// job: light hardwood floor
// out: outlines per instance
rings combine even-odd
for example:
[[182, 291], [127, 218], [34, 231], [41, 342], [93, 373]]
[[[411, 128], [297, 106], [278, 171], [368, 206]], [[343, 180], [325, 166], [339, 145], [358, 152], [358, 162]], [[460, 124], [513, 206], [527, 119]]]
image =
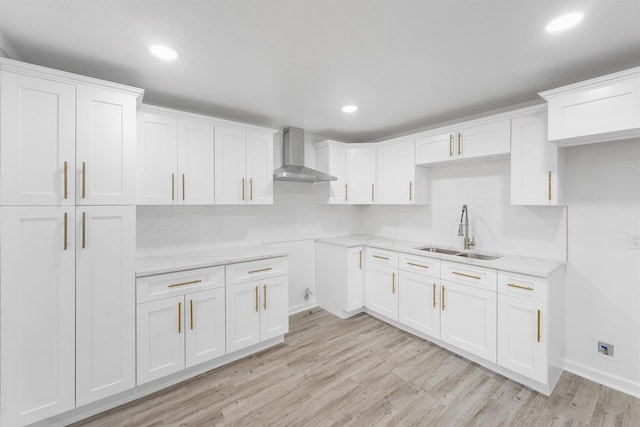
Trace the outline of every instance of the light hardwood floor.
[[473, 426], [640, 426], [640, 400], [565, 372], [553, 394], [546, 397], [435, 345], [406, 333], [364, 314], [343, 321], [320, 309], [291, 316], [291, 330], [283, 344], [78, 423], [83, 426], [140, 426], [161, 425], [184, 426], [342, 426], [346, 425], [363, 426], [378, 425]]

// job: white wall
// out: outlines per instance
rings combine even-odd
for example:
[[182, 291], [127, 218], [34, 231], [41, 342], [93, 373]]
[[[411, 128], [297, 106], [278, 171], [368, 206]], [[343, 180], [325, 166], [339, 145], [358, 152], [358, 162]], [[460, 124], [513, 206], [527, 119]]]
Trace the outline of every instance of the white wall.
[[[640, 397], [640, 251], [627, 248], [627, 233], [640, 234], [640, 139], [578, 146], [567, 149], [567, 198], [569, 222], [568, 261], [566, 279], [566, 369]], [[595, 336], [615, 344], [615, 360], [608, 360], [596, 354]]]
[[566, 256], [566, 209], [562, 207], [536, 207], [510, 206], [510, 162], [508, 158], [481, 161], [450, 163], [444, 166], [432, 167], [430, 171], [429, 206], [371, 206], [364, 209], [363, 226], [366, 233], [462, 248], [463, 238], [457, 236], [463, 203], [468, 205], [470, 233], [476, 239], [476, 249], [564, 260]]

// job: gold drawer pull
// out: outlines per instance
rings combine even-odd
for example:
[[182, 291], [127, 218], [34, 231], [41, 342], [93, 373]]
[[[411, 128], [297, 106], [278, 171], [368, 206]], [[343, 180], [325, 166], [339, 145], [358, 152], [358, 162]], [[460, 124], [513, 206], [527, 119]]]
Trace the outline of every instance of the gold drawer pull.
[[194, 329], [193, 322], [193, 300], [190, 300], [190, 329], [192, 330]]
[[185, 201], [185, 174], [182, 174], [182, 200]]
[[345, 184], [345, 196], [344, 200], [347, 201], [348, 199], [348, 184]]
[[86, 212], [83, 212], [82, 215], [82, 248], [85, 249], [86, 247]]
[[263, 294], [264, 296], [263, 307], [265, 311], [267, 308], [267, 285], [263, 285]]
[[395, 294], [396, 289], [395, 286], [395, 272], [392, 272], [392, 294]]
[[451, 273], [460, 276], [466, 277], [478, 280], [481, 280], [481, 277], [471, 275], [457, 272], [455, 271], [454, 271]]
[[436, 306], [436, 290], [437, 286], [436, 283], [433, 283], [433, 308], [437, 307]]
[[64, 199], [67, 199], [68, 197], [68, 162], [66, 161], [64, 161]]
[[442, 311], [445, 311], [446, 306], [445, 303], [445, 287], [446, 286], [442, 285], [441, 290], [441, 307]]
[[269, 271], [273, 269], [270, 267], [266, 268], [256, 270], [252, 270], [248, 272], [248, 274], [252, 274], [262, 272]]
[[409, 183], [409, 201], [413, 201], [413, 185], [411, 181]]
[[186, 282], [172, 284], [168, 285], [169, 288], [192, 284], [199, 283], [203, 280], [197, 279], [199, 280], [195, 280]]
[[525, 290], [529, 291], [533, 291], [535, 289], [531, 287], [521, 286], [516, 284], [510, 283], [508, 283], [507, 286], [510, 287]]
[[86, 185], [85, 186], [86, 170], [86, 163], [84, 162], [82, 162], [82, 198], [85, 199], [86, 197], [85, 189]]
[[255, 311], [258, 312], [259, 312], [259, 293], [258, 295], [259, 289], [258, 291], [259, 287], [257, 286], [255, 286]]
[[371, 255], [375, 258], [386, 260], [389, 260], [389, 258], [387, 257], [376, 255]]
[[541, 340], [541, 329], [540, 325], [541, 321], [541, 310], [537, 310], [537, 342], [540, 342]]
[[551, 201], [552, 199], [552, 193], [551, 195], [552, 187], [552, 173], [550, 170], [548, 173], [548, 200]]
[[430, 267], [423, 265], [411, 262], [407, 262], [407, 264], [412, 266], [419, 267], [427, 269]]
[[181, 306], [181, 302], [178, 302], [178, 331], [179, 335], [181, 333], [182, 325], [182, 317]]
[[453, 157], [453, 134], [449, 134], [449, 138], [450, 152], [450, 157]]
[[172, 183], [172, 201], [175, 200], [175, 173], [172, 173], [171, 179]]
[[362, 270], [362, 250], [360, 250], [359, 253], [359, 269]]
[[63, 248], [65, 251], [68, 250], [68, 213], [65, 212], [64, 215], [64, 232], [63, 230], [64, 236], [64, 241]]

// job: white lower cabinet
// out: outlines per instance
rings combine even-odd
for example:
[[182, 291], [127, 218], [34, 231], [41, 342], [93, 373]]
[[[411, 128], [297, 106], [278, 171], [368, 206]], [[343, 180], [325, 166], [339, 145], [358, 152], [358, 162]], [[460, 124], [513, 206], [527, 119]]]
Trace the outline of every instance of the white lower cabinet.
[[436, 339], [440, 339], [440, 261], [423, 257], [418, 257], [404, 254], [400, 254], [399, 261], [399, 322]]
[[346, 318], [361, 311], [364, 305], [363, 294], [364, 263], [363, 254], [363, 248], [359, 246], [347, 248], [341, 246], [319, 242], [316, 242], [316, 264], [324, 268], [316, 268], [316, 290], [318, 306], [341, 318]]
[[377, 249], [368, 249], [367, 254], [365, 295], [366, 305], [367, 309], [374, 312], [396, 321], [398, 320], [398, 281], [397, 254], [389, 251], [385, 251]]
[[[137, 383], [142, 384], [216, 358], [225, 354], [225, 292], [223, 274], [224, 267], [212, 267], [192, 271], [147, 277], [138, 279], [137, 332]], [[167, 292], [159, 292], [162, 287]]]
[[255, 344], [286, 334], [289, 330], [288, 315], [288, 287], [287, 262], [281, 258], [271, 260], [242, 263], [226, 266], [226, 274], [230, 281], [232, 277], [247, 277], [244, 281], [226, 287], [226, 347], [228, 353], [243, 349]]

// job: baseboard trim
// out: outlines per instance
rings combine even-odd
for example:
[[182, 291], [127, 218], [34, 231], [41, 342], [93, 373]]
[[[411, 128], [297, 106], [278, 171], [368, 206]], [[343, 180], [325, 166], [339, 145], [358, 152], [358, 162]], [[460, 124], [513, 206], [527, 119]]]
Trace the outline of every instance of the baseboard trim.
[[297, 314], [297, 313], [318, 307], [317, 302], [314, 300], [306, 303], [293, 306], [289, 308], [289, 315]]
[[634, 382], [624, 378], [614, 375], [605, 372], [565, 358], [564, 370], [579, 376], [635, 397], [640, 399], [640, 383]]

